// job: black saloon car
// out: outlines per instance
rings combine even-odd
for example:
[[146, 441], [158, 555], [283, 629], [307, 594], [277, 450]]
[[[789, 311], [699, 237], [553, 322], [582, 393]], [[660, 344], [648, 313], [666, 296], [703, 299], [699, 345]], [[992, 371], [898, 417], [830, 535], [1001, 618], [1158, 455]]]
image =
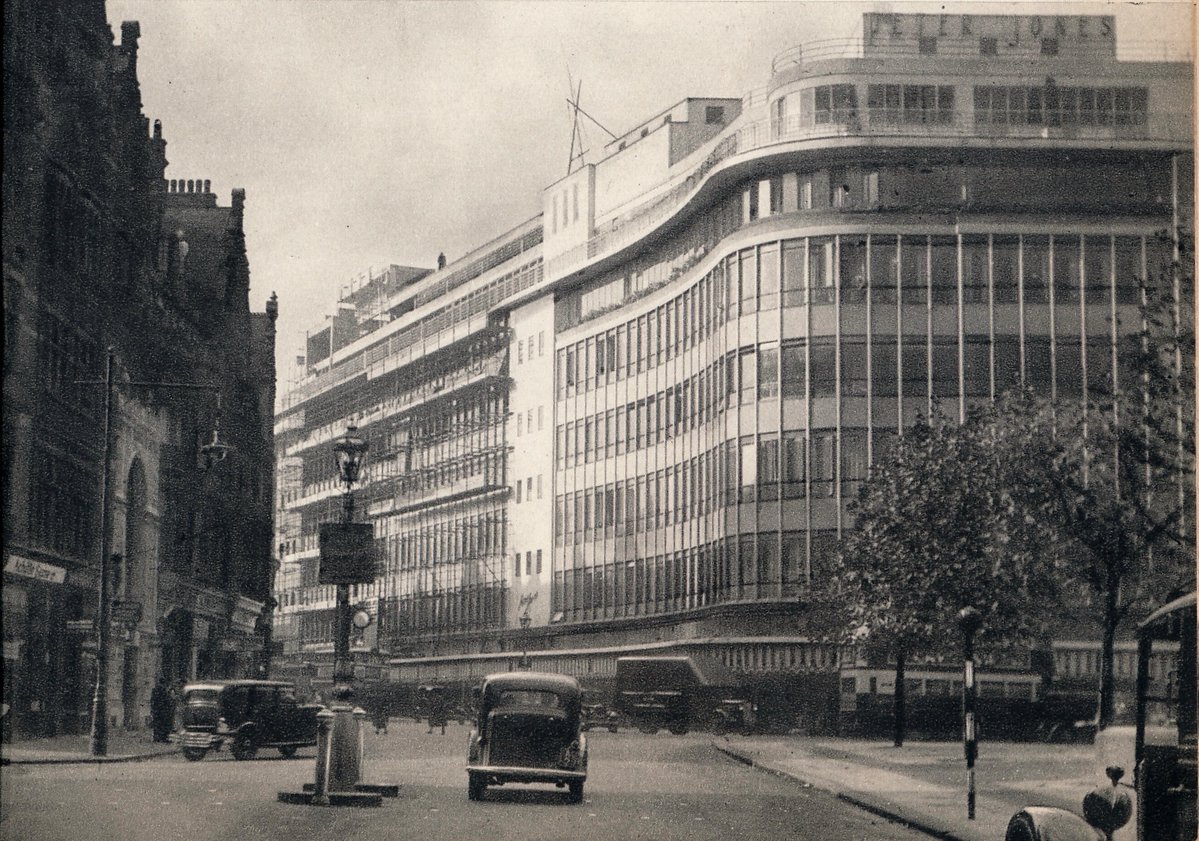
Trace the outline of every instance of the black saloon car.
[[501, 785], [505, 783], [552, 783], [561, 788], [568, 787], [572, 802], [581, 802], [587, 772], [588, 752], [586, 736], [581, 730], [581, 689], [576, 679], [562, 675], [528, 672], [489, 675], [481, 685], [477, 717], [470, 736], [468, 764], [468, 798], [480, 800], [488, 785]]
[[185, 686], [183, 692], [183, 731], [181, 740], [185, 757], [193, 762], [202, 759], [209, 750], [218, 750], [228, 740], [232, 754], [237, 760], [252, 759], [260, 748], [275, 748], [285, 757], [293, 755], [298, 748], [315, 745], [317, 738], [317, 714], [323, 707], [318, 704], [298, 704], [292, 684], [277, 681], [231, 680], [199, 682]]

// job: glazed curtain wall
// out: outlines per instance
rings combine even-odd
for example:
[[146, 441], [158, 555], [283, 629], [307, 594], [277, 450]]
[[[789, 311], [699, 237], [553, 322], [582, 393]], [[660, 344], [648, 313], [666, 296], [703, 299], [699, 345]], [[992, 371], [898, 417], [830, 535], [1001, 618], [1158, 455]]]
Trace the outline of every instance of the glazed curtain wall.
[[964, 417], [970, 406], [1022, 383], [1058, 398], [1077, 396], [1119, 378], [1123, 338], [1113, 327], [1118, 315], [1126, 330], [1136, 329], [1140, 279], [1168, 260], [1168, 247], [1151, 236], [1113, 235], [1094, 225], [1095, 233], [855, 233], [765, 241], [726, 255], [703, 277], [656, 307], [558, 350], [557, 393], [555, 535], [555, 604], [571, 619], [605, 618], [691, 608], [723, 601], [787, 598], [798, 594], [831, 565], [839, 529], [849, 526], [844, 508], [875, 459], [905, 425], [937, 404], [951, 416]]

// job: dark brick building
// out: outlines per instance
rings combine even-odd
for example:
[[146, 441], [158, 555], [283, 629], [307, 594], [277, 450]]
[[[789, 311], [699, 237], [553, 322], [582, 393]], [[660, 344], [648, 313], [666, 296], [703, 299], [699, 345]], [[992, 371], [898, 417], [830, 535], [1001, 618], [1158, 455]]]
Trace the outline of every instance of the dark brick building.
[[[112, 629], [108, 711], [117, 726], [142, 727], [148, 714], [149, 689], [160, 674], [171, 680], [250, 673], [258, 666], [272, 574], [271, 525], [274, 299], [260, 315], [248, 309], [249, 272], [243, 226], [244, 191], [235, 189], [230, 207], [220, 207], [206, 180], [166, 180], [166, 143], [160, 126], [143, 115], [137, 71], [138, 23], [125, 22], [116, 46], [101, 0], [15, 0], [4, 4], [4, 131], [3, 250], [5, 336], [3, 427], [3, 683], [6, 738], [86, 730], [95, 680], [96, 646], [82, 625], [98, 616], [98, 571], [106, 532], [113, 559], [112, 598], [141, 605], [141, 620]], [[114, 353], [108, 500], [102, 501], [106, 349]], [[230, 455], [212, 464], [199, 455], [217, 427]], [[188, 387], [148, 387], [137, 383], [176, 383]]]

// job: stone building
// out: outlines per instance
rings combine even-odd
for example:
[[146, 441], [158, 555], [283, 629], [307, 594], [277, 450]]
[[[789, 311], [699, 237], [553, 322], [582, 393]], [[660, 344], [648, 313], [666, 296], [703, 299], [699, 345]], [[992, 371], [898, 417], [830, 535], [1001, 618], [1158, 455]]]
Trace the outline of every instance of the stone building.
[[[126, 21], [116, 46], [101, 2], [39, 2], [16, 0], [4, 6], [4, 184], [3, 251], [5, 335], [3, 429], [3, 677], [5, 738], [87, 731], [96, 676], [99, 569], [104, 546], [110, 547], [112, 596], [131, 617], [111, 634], [108, 711], [115, 726], [144, 726], [151, 688], [159, 674], [172, 680], [253, 672], [260, 661], [262, 615], [270, 600], [274, 299], [260, 315], [249, 311], [242, 191], [235, 190], [231, 207], [219, 207], [207, 181], [166, 180], [166, 144], [160, 125], [143, 116], [137, 69], [139, 25]], [[217, 426], [228, 457], [208, 464], [199, 454]], [[106, 449], [104, 432], [106, 382], [112, 383], [111, 435]], [[108, 494], [101, 493], [107, 451]], [[105, 380], [110, 347], [113, 376]]]

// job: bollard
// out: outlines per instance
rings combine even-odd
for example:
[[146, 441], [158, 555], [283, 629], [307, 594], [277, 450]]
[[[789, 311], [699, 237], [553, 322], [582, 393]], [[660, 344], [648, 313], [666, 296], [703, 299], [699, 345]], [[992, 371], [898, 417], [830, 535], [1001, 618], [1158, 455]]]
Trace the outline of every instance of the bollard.
[[333, 707], [334, 720], [332, 727], [329, 790], [334, 792], [353, 791], [360, 780], [359, 757], [359, 742], [353, 708], [346, 705]]
[[332, 753], [332, 726], [335, 716], [331, 711], [325, 709], [316, 714], [318, 731], [314, 794], [312, 800], [313, 805], [330, 805], [328, 796]]
[[353, 711], [354, 718], [357, 725], [358, 766], [358, 776], [357, 781], [362, 782], [366, 776], [365, 747], [365, 725], [367, 714], [365, 710], [360, 707], [355, 707]]

